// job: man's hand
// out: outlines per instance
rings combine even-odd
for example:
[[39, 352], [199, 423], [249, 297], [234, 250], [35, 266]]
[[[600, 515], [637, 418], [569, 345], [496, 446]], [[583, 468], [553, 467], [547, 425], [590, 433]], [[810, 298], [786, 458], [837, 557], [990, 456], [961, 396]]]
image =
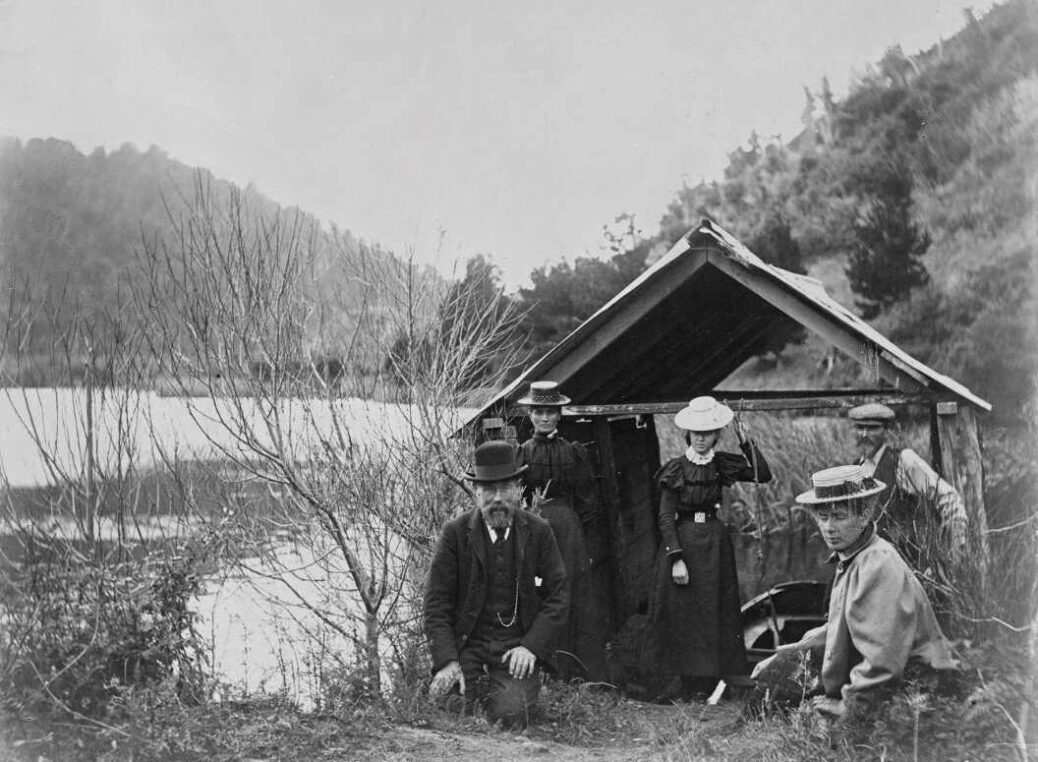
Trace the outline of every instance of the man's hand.
[[430, 685], [429, 693], [432, 698], [436, 698], [445, 695], [451, 691], [455, 685], [458, 685], [461, 695], [465, 695], [465, 682], [462, 670], [458, 661], [450, 661], [436, 673]]
[[675, 583], [679, 585], [687, 585], [689, 581], [689, 575], [687, 567], [683, 559], [678, 559], [672, 563], [672, 578]]
[[750, 676], [752, 680], [757, 680], [762, 673], [777, 659], [777, 653], [757, 663], [753, 669]]
[[536, 656], [528, 649], [524, 646], [520, 645], [513, 648], [504, 653], [501, 659], [502, 663], [507, 663], [509, 672], [512, 677], [518, 679], [523, 679], [533, 675], [536, 664]]
[[838, 719], [843, 717], [846, 712], [846, 707], [842, 700], [832, 698], [825, 696], [816, 696], [811, 699], [812, 705], [815, 711], [825, 717], [831, 719]]

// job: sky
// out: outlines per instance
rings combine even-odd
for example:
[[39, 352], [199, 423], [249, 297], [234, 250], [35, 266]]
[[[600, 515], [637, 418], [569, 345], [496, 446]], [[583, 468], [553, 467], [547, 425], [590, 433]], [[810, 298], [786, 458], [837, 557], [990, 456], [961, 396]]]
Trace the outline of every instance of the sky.
[[[370, 241], [444, 269], [477, 253], [491, 256], [510, 288], [527, 284], [530, 270], [561, 259], [602, 254], [603, 226], [625, 212], [649, 235], [681, 186], [720, 177], [729, 154], [751, 135], [792, 137], [799, 131], [805, 86], [817, 92], [825, 75], [837, 97], [894, 43], [911, 55], [962, 28], [966, 4], [958, 0], [530, 0], [506, 3], [483, 0], [280, 0], [0, 0], [0, 137], [68, 139], [84, 152], [132, 143], [143, 151], [154, 144], [185, 164], [204, 167], [242, 186], [250, 183], [282, 205], [296, 206]], [[992, 4], [984, 0], [971, 6], [979, 16]]]

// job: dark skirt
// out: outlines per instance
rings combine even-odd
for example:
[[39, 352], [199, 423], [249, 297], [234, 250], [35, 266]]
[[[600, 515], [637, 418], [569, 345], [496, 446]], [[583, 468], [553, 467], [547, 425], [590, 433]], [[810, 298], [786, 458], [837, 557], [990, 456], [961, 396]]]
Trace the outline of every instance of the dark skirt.
[[539, 505], [539, 512], [550, 524], [565, 565], [570, 607], [568, 625], [554, 644], [553, 668], [564, 680], [576, 677], [594, 681], [606, 679], [605, 644], [608, 616], [595, 590], [591, 562], [582, 525], [567, 496], [550, 498]]
[[687, 585], [676, 585], [671, 574], [672, 561], [661, 551], [657, 564], [653, 606], [659, 641], [658, 667], [662, 672], [687, 676], [716, 678], [749, 673], [741, 618], [740, 599], [734, 551], [728, 528], [723, 522], [713, 519], [702, 524], [683, 519], [676, 526], [690, 580]]

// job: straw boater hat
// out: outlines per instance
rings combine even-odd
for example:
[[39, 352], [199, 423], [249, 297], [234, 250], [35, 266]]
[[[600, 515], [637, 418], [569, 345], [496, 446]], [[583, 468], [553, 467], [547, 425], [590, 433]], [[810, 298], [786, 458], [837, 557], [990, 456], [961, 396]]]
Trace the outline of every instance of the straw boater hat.
[[861, 465], [844, 465], [825, 469], [812, 474], [812, 489], [796, 496], [796, 503], [810, 505], [843, 501], [870, 496], [882, 491], [887, 484], [866, 475]]
[[536, 381], [531, 383], [528, 394], [517, 401], [517, 405], [524, 405], [532, 407], [563, 406], [571, 403], [571, 398], [561, 393], [558, 389], [558, 384], [553, 381]]
[[851, 408], [848, 412], [848, 418], [857, 423], [877, 425], [885, 426], [891, 423], [895, 418], [895, 414], [893, 410], [887, 406], [879, 403], [868, 403]]
[[710, 396], [700, 396], [691, 400], [686, 407], [677, 413], [674, 418], [675, 424], [681, 428], [692, 431], [710, 431], [719, 430], [732, 421], [734, 414], [729, 407]]
[[502, 440], [492, 440], [479, 445], [474, 452], [474, 464], [472, 469], [463, 474], [463, 478], [476, 483], [488, 483], [509, 480], [528, 470], [528, 465], [517, 465], [515, 460], [516, 454], [516, 448], [509, 442]]

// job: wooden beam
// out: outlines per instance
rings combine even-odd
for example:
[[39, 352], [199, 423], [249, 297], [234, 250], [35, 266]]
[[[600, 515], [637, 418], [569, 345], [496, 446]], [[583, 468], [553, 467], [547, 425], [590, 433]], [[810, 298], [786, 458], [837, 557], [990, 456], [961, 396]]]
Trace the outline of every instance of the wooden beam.
[[881, 378], [897, 388], [910, 393], [923, 393], [927, 388], [918, 374], [912, 373], [901, 363], [895, 364], [871, 342], [864, 341], [841, 325], [827, 317], [809, 304], [767, 278], [756, 275], [721, 252], [711, 251], [708, 255], [708, 262], [738, 281], [785, 314], [818, 335], [862, 365], [875, 370]]
[[975, 411], [971, 406], [954, 402], [940, 402], [935, 405], [940, 444], [941, 471], [945, 479], [957, 489], [962, 498], [967, 515], [970, 556], [982, 576], [986, 574], [988, 560], [987, 523], [983, 494], [984, 479], [982, 458]]
[[[932, 401], [929, 396], [909, 395], [889, 391], [857, 395], [757, 398], [753, 394], [712, 392], [713, 396], [731, 406], [746, 411], [786, 411], [841, 410], [868, 402], [881, 402], [890, 406], [925, 405]], [[687, 405], [687, 401], [591, 405], [569, 405], [562, 410], [565, 416], [619, 416], [645, 414], [662, 414], [675, 413]]]
[[[794, 390], [712, 390], [706, 393], [731, 405], [736, 405], [745, 410], [775, 411], [790, 410], [833, 410], [847, 408], [867, 402], [880, 402], [889, 406], [934, 406], [939, 399], [932, 394], [914, 395], [905, 394], [891, 389], [874, 389]], [[676, 412], [686, 405], [688, 401], [671, 399], [651, 402], [604, 404], [587, 404], [569, 405], [563, 408], [563, 416], [573, 416], [663, 414]], [[526, 415], [524, 407], [514, 406], [509, 411], [509, 418]], [[946, 399], [954, 400], [949, 392]]]

